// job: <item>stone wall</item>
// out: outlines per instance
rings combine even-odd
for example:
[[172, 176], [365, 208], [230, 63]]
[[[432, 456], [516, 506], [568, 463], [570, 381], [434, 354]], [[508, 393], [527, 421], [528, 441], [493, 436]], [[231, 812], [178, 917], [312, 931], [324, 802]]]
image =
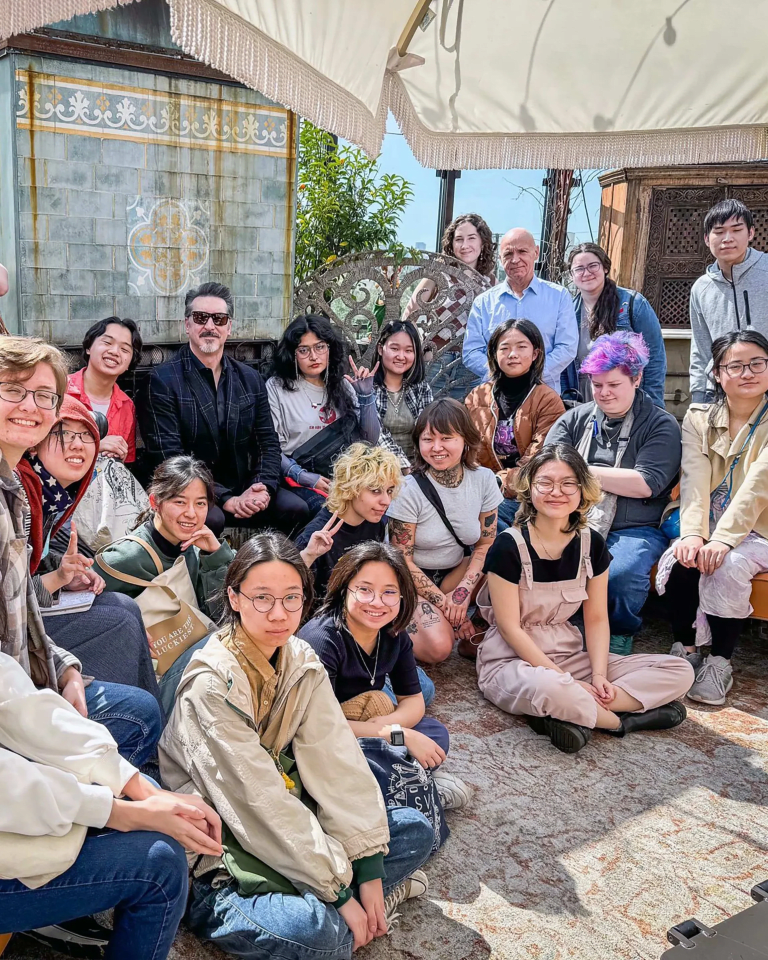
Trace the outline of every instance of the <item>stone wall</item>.
[[0, 304], [9, 329], [75, 345], [94, 320], [114, 314], [139, 320], [145, 341], [178, 341], [184, 291], [207, 279], [230, 284], [236, 299], [233, 337], [278, 337], [289, 316], [295, 164], [295, 125], [293, 115], [245, 87], [12, 52], [0, 62], [0, 130], [10, 116], [15, 134], [0, 144], [0, 260], [11, 268], [11, 292]]

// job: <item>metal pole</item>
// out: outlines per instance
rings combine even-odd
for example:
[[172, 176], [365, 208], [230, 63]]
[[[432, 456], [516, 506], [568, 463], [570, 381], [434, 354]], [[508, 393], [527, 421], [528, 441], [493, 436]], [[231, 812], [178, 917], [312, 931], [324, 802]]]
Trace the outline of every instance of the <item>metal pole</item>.
[[436, 241], [435, 250], [440, 252], [442, 237], [448, 224], [454, 219], [455, 181], [461, 177], [461, 171], [451, 170], [436, 170], [436, 176], [441, 179], [440, 188]]

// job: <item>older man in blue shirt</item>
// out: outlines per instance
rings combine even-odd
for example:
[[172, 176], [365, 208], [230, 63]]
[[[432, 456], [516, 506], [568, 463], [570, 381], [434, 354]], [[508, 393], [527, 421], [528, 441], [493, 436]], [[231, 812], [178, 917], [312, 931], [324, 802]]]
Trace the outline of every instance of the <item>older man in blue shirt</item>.
[[534, 270], [539, 251], [533, 237], [526, 229], [514, 228], [503, 236], [500, 247], [500, 258], [507, 280], [478, 295], [475, 299], [469, 315], [463, 350], [463, 362], [467, 368], [487, 380], [488, 375], [487, 346], [492, 331], [506, 319], [528, 319], [537, 325], [544, 339], [546, 354], [543, 379], [545, 383], [560, 394], [560, 374], [576, 356], [579, 337], [578, 325], [571, 296], [564, 287], [535, 277]]

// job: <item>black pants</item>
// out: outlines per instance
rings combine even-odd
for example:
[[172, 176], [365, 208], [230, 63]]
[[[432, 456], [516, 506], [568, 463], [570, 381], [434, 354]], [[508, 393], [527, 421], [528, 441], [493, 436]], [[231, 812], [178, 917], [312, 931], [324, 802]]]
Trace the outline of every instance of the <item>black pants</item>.
[[[701, 574], [697, 569], [684, 567], [679, 563], [674, 563], [667, 584], [666, 593], [674, 640], [690, 647], [695, 643], [695, 630], [692, 626], [695, 619], [699, 603], [699, 581]], [[711, 655], [730, 659], [737, 644], [744, 621], [736, 618], [725, 618], [707, 614], [707, 619], [712, 635]]]
[[303, 499], [284, 487], [279, 487], [266, 509], [242, 520], [214, 505], [209, 508], [206, 524], [216, 537], [220, 538], [225, 526], [242, 527], [258, 530], [274, 528], [290, 536], [303, 529], [309, 522], [315, 513]]

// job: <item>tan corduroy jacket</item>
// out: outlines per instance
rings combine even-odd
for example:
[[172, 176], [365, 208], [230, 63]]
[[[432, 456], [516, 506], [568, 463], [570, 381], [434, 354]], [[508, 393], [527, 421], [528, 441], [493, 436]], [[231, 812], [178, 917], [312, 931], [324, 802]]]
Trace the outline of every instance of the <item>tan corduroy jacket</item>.
[[[340, 708], [323, 665], [308, 644], [294, 635], [284, 649], [272, 708], [255, 729], [251, 687], [234, 654], [215, 635], [189, 662], [179, 685], [174, 710], [160, 742], [160, 763], [163, 779], [171, 790], [198, 794], [212, 804], [244, 848], [301, 889], [310, 891], [326, 902], [335, 902], [341, 888], [352, 883], [351, 860], [387, 852], [389, 837], [387, 815], [380, 789]], [[267, 749], [282, 752], [290, 745], [303, 785], [318, 806], [316, 815], [288, 790]]]
[[[516, 469], [525, 465], [540, 449], [550, 428], [565, 411], [562, 401], [556, 392], [543, 383], [532, 388], [516, 412], [514, 419], [514, 434], [521, 456]], [[493, 470], [502, 482], [502, 490], [505, 496], [512, 498], [515, 494], [513, 487], [507, 488], [507, 475], [511, 472], [502, 467], [494, 451], [493, 442], [498, 422], [498, 406], [493, 394], [493, 384], [487, 381], [472, 390], [465, 402], [474, 423], [481, 435], [482, 443], [478, 459], [481, 465]]]
[[[727, 407], [723, 406], [717, 411], [713, 426], [709, 422], [711, 404], [691, 404], [685, 416], [682, 427], [681, 521], [681, 536], [697, 535], [710, 540], [709, 518], [711, 493], [719, 486], [742, 447], [752, 425], [757, 419], [766, 401], [762, 398], [747, 422], [732, 441], [729, 435]], [[731, 501], [711, 537], [736, 548], [752, 530], [768, 539], [768, 414], [754, 433], [734, 470]]]

